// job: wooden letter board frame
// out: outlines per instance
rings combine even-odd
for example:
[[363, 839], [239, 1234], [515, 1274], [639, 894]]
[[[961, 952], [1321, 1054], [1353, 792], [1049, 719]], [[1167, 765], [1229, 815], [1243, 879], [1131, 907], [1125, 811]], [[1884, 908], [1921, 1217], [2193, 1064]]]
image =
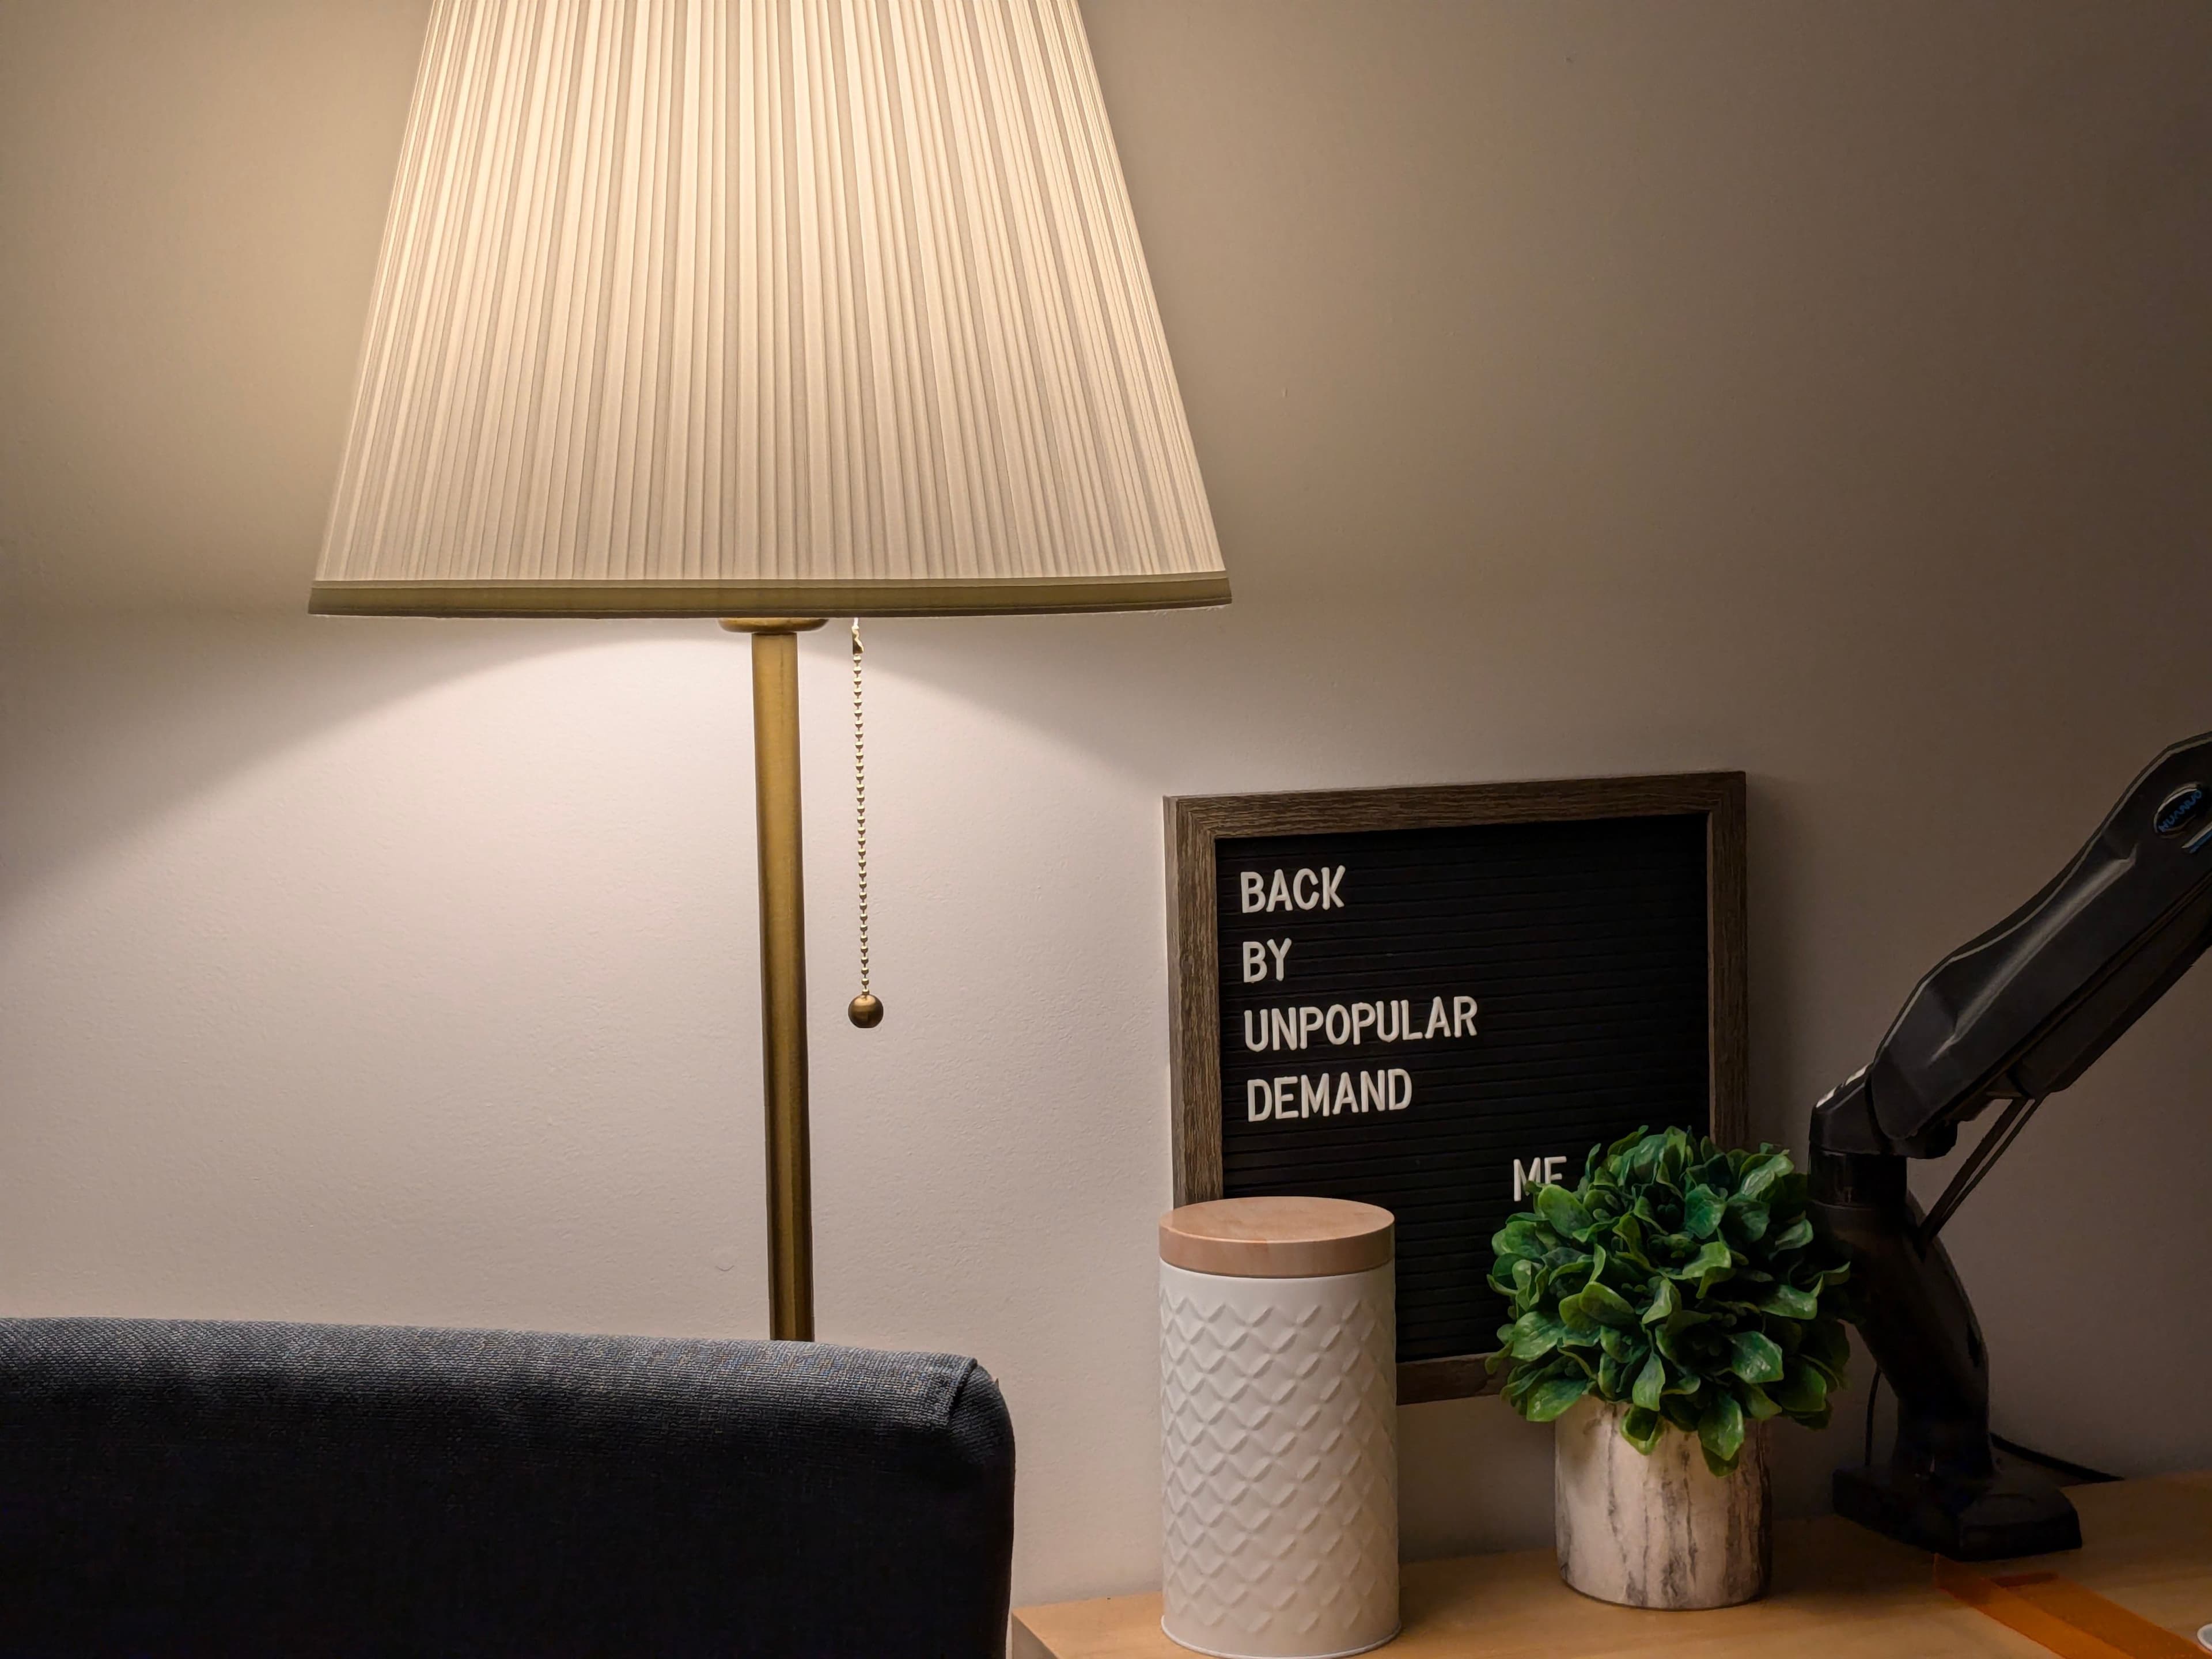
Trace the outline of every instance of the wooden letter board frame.
[[[1741, 1145], [1747, 1134], [1747, 1050], [1746, 965], [1746, 779], [1739, 771], [1616, 778], [1166, 799], [1165, 804], [1170, 970], [1174, 1196], [1178, 1206], [1220, 1197], [1224, 1188], [1223, 1108], [1216, 847], [1221, 840], [1697, 815], [1705, 819], [1706, 958], [1711, 1133], [1723, 1145]], [[1482, 1353], [1401, 1363], [1398, 1395], [1402, 1404], [1482, 1395], [1495, 1384]]]

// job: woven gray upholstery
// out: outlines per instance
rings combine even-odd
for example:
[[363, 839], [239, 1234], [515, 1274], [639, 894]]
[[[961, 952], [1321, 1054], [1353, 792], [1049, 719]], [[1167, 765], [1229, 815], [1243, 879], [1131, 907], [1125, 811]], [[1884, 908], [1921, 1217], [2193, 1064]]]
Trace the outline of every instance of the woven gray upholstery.
[[1003, 1653], [1012, 1522], [1012, 1431], [995, 1383], [971, 1359], [830, 1346], [391, 1328], [110, 1320], [0, 1320], [0, 1656], [517, 1655], [981, 1656]]

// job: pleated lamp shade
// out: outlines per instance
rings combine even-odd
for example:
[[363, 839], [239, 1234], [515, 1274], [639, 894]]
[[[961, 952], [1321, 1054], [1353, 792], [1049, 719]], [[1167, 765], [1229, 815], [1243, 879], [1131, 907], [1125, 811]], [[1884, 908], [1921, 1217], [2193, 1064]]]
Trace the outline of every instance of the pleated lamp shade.
[[356, 399], [311, 608], [334, 613], [774, 617], [1133, 609], [1224, 603], [1229, 585], [1075, 0], [439, 0], [429, 28], [380, 259]]

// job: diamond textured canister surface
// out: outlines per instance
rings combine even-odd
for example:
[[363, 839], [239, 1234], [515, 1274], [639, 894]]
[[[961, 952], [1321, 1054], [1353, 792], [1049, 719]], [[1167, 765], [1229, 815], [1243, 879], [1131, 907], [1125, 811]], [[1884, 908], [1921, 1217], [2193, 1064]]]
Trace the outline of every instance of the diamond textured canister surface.
[[1388, 1640], [1398, 1628], [1394, 1266], [1319, 1279], [1252, 1279], [1195, 1273], [1161, 1264], [1164, 1572], [1164, 1629], [1173, 1640], [1201, 1651], [1250, 1659], [1305, 1659], [1363, 1650]]

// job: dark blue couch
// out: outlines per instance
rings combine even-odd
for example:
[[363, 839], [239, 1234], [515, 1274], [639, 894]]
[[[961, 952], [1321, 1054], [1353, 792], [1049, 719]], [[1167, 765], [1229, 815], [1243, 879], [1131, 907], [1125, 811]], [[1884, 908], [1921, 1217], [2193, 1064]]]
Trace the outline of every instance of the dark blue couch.
[[119, 1320], [0, 1320], [0, 1656], [1000, 1656], [1004, 1650], [1012, 1525], [1013, 1441], [994, 1382], [970, 1359], [820, 1346], [338, 1326]]

